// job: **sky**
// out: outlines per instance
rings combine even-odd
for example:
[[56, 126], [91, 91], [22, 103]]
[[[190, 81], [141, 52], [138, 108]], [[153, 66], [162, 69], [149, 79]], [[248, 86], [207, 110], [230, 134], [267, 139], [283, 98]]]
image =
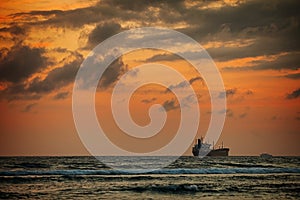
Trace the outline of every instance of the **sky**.
[[[72, 112], [72, 91], [76, 74], [82, 62], [99, 43], [116, 34], [129, 29], [143, 27], [162, 27], [172, 29], [185, 34], [197, 41], [210, 54], [221, 74], [225, 85], [227, 101], [226, 118], [223, 131], [218, 141], [214, 141], [216, 148], [223, 142], [225, 146], [230, 148], [230, 155], [258, 155], [265, 152], [275, 155], [300, 155], [300, 71], [299, 67], [300, 55], [299, 37], [300, 33], [299, 23], [300, 19], [299, 7], [300, 2], [296, 0], [278, 1], [274, 0], [268, 1], [249, 0], [203, 1], [180, 0], [170, 1], [107, 0], [93, 1], [72, 0], [55, 2], [48, 0], [43, 1], [21, 0], [3, 0], [0, 5], [0, 155], [89, 155], [78, 135], [74, 124]], [[167, 51], [148, 49], [142, 49], [122, 55], [111, 65], [100, 80], [95, 99], [95, 105], [99, 122], [114, 143], [130, 151], [141, 152], [155, 149], [163, 146], [175, 135], [180, 119], [180, 108], [175, 95], [168, 89], [177, 88], [184, 88], [188, 82], [197, 94], [201, 116], [197, 138], [205, 135], [211, 115], [211, 105], [206, 83], [201, 75], [195, 71], [188, 62]], [[114, 86], [127, 71], [149, 62], [167, 65], [181, 73], [188, 81], [171, 84], [167, 87], [151, 84], [139, 88], [132, 96], [130, 102], [130, 111], [133, 119], [137, 124], [146, 126], [149, 122], [148, 110], [152, 104], [161, 104], [165, 109], [168, 117], [165, 126], [157, 136], [145, 142], [141, 142], [126, 138], [115, 124], [110, 108], [111, 96]], [[191, 155], [191, 145], [184, 155]], [[168, 75], [154, 74], [166, 79]]]

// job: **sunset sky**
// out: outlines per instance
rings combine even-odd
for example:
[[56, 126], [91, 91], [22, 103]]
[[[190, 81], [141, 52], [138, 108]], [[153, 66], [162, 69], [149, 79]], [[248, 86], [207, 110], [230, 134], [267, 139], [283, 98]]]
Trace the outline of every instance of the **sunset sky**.
[[[164, 27], [184, 33], [200, 43], [212, 57], [222, 76], [226, 90], [227, 103], [226, 120], [222, 134], [218, 142], [214, 141], [217, 148], [223, 141], [225, 146], [230, 148], [230, 155], [258, 155], [265, 152], [275, 155], [300, 155], [300, 47], [299, 43], [300, 27], [300, 2], [296, 0], [278, 1], [239, 0], [211, 1], [167, 1], [151, 0], [147, 1], [113, 0], [88, 1], [78, 0], [59, 1], [3, 0], [0, 5], [0, 155], [89, 155], [76, 132], [72, 112], [72, 93], [74, 80], [80, 65], [94, 47], [109, 37], [126, 30], [142, 27]], [[149, 150], [165, 145], [177, 129], [180, 119], [180, 110], [175, 96], [168, 89], [185, 86], [179, 83], [168, 88], [153, 84], [139, 88], [130, 99], [130, 110], [134, 121], [140, 125], [147, 125], [149, 121], [148, 110], [151, 105], [159, 103], [166, 109], [168, 119], [166, 125], [157, 138], [152, 138], [151, 145], [123, 138], [122, 133], [115, 124], [110, 109], [111, 93], [116, 83], [124, 73], [142, 64], [151, 62], [167, 65], [181, 73], [196, 92], [201, 113], [201, 119], [197, 137], [205, 135], [210, 117], [210, 100], [205, 81], [192, 67], [189, 63], [175, 55], [161, 50], [145, 49], [132, 52], [122, 56], [112, 64], [100, 81], [96, 97], [96, 108], [99, 121], [108, 133], [111, 140], [126, 149], [139, 152], [142, 147]], [[186, 155], [191, 155], [191, 149], [187, 149]]]

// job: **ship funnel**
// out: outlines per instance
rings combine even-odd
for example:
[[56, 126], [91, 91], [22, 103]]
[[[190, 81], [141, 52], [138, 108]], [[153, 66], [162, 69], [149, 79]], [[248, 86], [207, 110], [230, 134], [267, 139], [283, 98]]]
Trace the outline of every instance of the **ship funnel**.
[[201, 148], [201, 139], [198, 139], [198, 148]]

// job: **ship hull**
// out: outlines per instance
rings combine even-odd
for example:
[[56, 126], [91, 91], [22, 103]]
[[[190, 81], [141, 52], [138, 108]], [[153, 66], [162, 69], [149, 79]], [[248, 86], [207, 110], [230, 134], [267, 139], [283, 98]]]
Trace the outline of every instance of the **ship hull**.
[[228, 156], [229, 154], [229, 148], [222, 148], [220, 149], [216, 149], [211, 151], [206, 155], [209, 156]]
[[[221, 149], [216, 149], [212, 150], [209, 152], [208, 153], [202, 152], [201, 155], [212, 156], [210, 157], [224, 156], [228, 156], [229, 154], [229, 148], [219, 148]], [[194, 147], [192, 152], [194, 156], [199, 156], [199, 150], [195, 148]]]

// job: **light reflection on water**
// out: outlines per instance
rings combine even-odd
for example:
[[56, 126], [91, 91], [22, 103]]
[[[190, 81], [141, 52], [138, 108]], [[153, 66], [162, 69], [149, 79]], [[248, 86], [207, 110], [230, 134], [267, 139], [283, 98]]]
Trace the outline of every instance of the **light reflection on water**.
[[[122, 199], [192, 199], [196, 198], [207, 199], [215, 198], [230, 199], [251, 199], [255, 198], [276, 199], [284, 199], [289, 198], [296, 199], [300, 199], [300, 157], [274, 157], [270, 159], [264, 159], [257, 157], [207, 157], [202, 159], [193, 157], [182, 157], [165, 169], [140, 174], [141, 171], [136, 171], [132, 169], [128, 171], [118, 171], [108, 168], [92, 157], [2, 157], [0, 160], [0, 198], [14, 199], [25, 198], [39, 198], [44, 199], [63, 198], [70, 199], [74, 198], [79, 199], [100, 199], [98, 198], [109, 199], [115, 198]], [[155, 163], [159, 161], [163, 157], [138, 158], [146, 164], [152, 164], [155, 169]], [[126, 166], [126, 158], [108, 157], [111, 163], [121, 161]]]

